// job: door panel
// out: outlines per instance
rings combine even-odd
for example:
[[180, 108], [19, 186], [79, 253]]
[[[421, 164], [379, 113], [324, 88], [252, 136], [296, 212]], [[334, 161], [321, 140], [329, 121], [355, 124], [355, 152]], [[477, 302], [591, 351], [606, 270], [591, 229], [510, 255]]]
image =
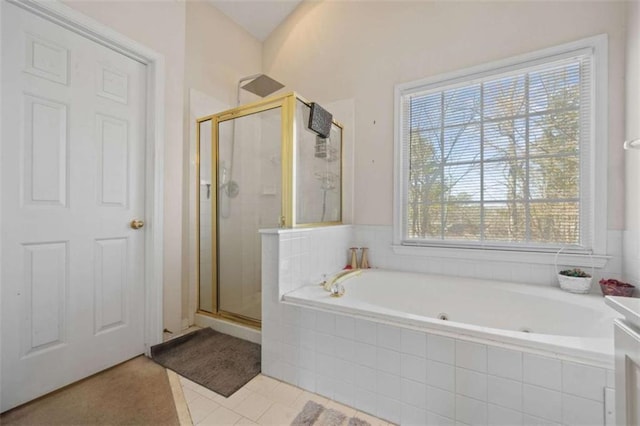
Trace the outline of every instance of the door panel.
[[96, 240], [95, 253], [96, 253], [95, 272], [95, 329], [96, 334], [108, 331], [116, 327], [125, 326], [127, 321], [126, 317], [127, 297], [126, 291], [127, 287], [127, 256], [128, 240], [124, 238], [116, 238], [114, 239], [104, 239]]
[[144, 229], [134, 230], [128, 224], [134, 219], [144, 219], [146, 69], [144, 65], [7, 2], [2, 2], [2, 142], [1, 148], [2, 267], [2, 353], [0, 397], [3, 411], [140, 354], [144, 352]]
[[37, 76], [48, 80], [66, 85], [68, 84], [68, 51], [65, 47], [58, 45], [50, 40], [35, 35], [27, 32], [25, 35], [26, 45], [26, 52], [25, 71]]
[[24, 124], [25, 138], [23, 144], [24, 156], [23, 163], [24, 198], [26, 204], [43, 204], [66, 207], [68, 165], [67, 160], [67, 129], [68, 125], [66, 105], [30, 95], [25, 94], [23, 102], [25, 106], [25, 117]]
[[33, 355], [43, 350], [65, 344], [66, 318], [66, 292], [68, 272], [67, 263], [67, 243], [62, 243], [23, 244], [24, 272], [24, 282], [22, 286], [24, 290], [24, 304], [22, 308], [25, 314], [23, 347], [22, 356]]
[[129, 152], [128, 121], [96, 114], [96, 137], [99, 145], [98, 154], [98, 185], [99, 199], [102, 205], [109, 205], [126, 207], [129, 189], [128, 168]]

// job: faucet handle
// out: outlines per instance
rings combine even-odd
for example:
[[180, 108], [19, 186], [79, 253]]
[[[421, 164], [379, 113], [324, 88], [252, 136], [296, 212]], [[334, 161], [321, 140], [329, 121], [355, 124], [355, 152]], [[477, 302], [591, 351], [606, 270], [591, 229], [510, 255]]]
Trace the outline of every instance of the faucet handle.
[[368, 247], [361, 247], [361, 259], [360, 268], [365, 269], [369, 269], [370, 265], [368, 261]]
[[345, 289], [343, 285], [339, 283], [335, 283], [331, 286], [330, 291], [330, 295], [333, 297], [340, 297], [344, 295], [345, 291]]
[[350, 264], [351, 269], [358, 269], [357, 254], [358, 247], [351, 247], [350, 249], [351, 253], [351, 257]]
[[324, 287], [327, 283], [327, 275], [328, 274], [324, 273], [322, 275], [322, 280], [319, 284], [319, 285]]

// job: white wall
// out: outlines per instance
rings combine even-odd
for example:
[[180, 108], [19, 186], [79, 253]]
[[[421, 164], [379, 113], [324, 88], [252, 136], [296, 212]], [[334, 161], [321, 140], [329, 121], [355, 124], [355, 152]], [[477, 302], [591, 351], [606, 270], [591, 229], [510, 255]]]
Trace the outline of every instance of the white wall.
[[235, 106], [236, 102], [236, 89], [239, 78], [261, 72], [262, 46], [261, 42], [254, 38], [245, 30], [208, 3], [203, 1], [186, 1], [185, 87], [196, 89], [228, 105]]
[[609, 156], [609, 229], [623, 228], [623, 159], [621, 147], [623, 139], [623, 89], [625, 18], [626, 5], [622, 2], [411, 2], [399, 1], [365, 2], [329, 1], [303, 3], [264, 43], [263, 70], [313, 100], [323, 102], [346, 98], [355, 98], [355, 130], [357, 137], [355, 148], [355, 224], [392, 224], [393, 116], [393, 89], [395, 84], [427, 77], [524, 53], [602, 33], [609, 34], [610, 143]]
[[185, 3], [176, 1], [155, 3], [136, 1], [121, 2], [103, 1], [79, 1], [63, 0], [70, 6], [98, 21], [164, 55], [166, 68], [165, 99], [165, 143], [164, 174], [164, 260], [164, 327], [173, 331], [181, 330], [181, 309], [182, 255], [181, 247], [183, 214], [181, 204], [177, 201], [182, 199], [183, 189], [183, 101], [185, 22]]
[[[624, 259], [623, 270], [625, 277], [637, 285], [640, 281], [640, 151], [636, 150], [625, 151], [625, 230], [623, 236], [623, 251]], [[640, 4], [636, 2], [631, 2], [628, 9], [627, 20], [626, 71], [625, 75], [626, 85], [626, 139], [633, 139], [640, 138]]]

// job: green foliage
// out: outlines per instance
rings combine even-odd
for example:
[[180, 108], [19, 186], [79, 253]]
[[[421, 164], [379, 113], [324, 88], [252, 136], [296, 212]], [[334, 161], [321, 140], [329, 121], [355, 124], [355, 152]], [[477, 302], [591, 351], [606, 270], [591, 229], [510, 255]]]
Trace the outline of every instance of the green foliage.
[[586, 278], [590, 278], [592, 276], [578, 268], [574, 268], [574, 269], [569, 270], [565, 270], [558, 272], [562, 275], [572, 277]]

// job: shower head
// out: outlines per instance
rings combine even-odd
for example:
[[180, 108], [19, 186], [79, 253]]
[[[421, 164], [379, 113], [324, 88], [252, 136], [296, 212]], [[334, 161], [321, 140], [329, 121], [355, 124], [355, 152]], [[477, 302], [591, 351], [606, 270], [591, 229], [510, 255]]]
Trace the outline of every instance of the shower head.
[[[259, 74], [248, 83], [241, 87], [243, 89], [261, 97], [264, 97], [271, 94], [284, 87], [284, 85], [264, 74]], [[241, 82], [244, 80], [240, 80], [240, 84]]]

